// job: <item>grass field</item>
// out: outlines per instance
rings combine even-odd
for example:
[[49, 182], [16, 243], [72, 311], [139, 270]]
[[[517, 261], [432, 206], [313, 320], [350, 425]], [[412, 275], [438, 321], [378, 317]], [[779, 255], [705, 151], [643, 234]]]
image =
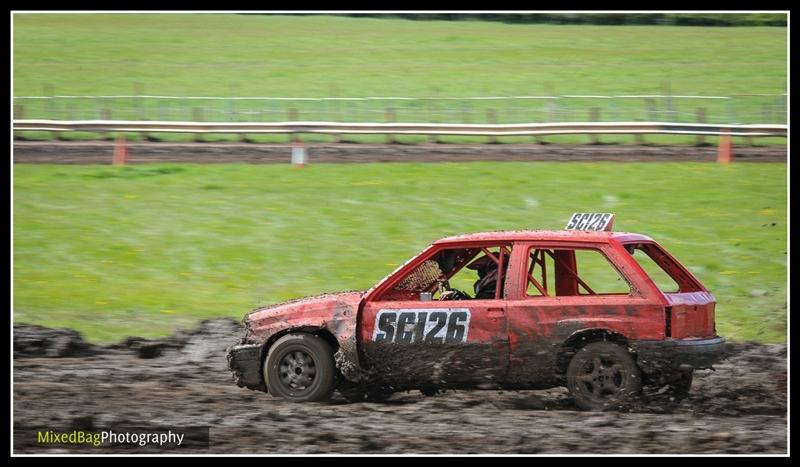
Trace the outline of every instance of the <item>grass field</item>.
[[324, 16], [203, 15], [102, 15], [82, 14], [60, 15], [19, 14], [14, 16], [14, 95], [41, 95], [44, 85], [52, 84], [57, 94], [88, 95], [130, 94], [135, 82], [142, 82], [145, 94], [204, 96], [234, 95], [253, 96], [262, 95], [324, 97], [335, 91], [340, 96], [427, 96], [436, 90], [440, 95], [536, 95], [544, 92], [544, 83], [552, 83], [554, 93], [659, 93], [661, 80], [670, 79], [675, 94], [781, 93], [786, 91], [787, 33], [785, 28], [632, 27], [517, 25], [487, 22], [412, 21], [392, 19], [352, 18]]
[[[14, 96], [67, 95], [122, 95], [331, 97], [396, 96], [433, 97], [583, 94], [663, 94], [662, 82], [669, 82], [673, 95], [727, 95], [741, 93], [785, 93], [787, 88], [787, 29], [778, 27], [748, 28], [637, 26], [518, 25], [472, 21], [412, 21], [396, 19], [216, 14], [114, 14], [82, 14], [60, 15], [18, 14], [14, 16]], [[486, 121], [487, 106], [497, 106], [498, 122], [521, 117], [498, 101], [475, 101], [468, 110], [459, 106], [450, 115], [468, 113], [470, 122]], [[772, 105], [774, 98], [742, 98], [735, 108], [743, 124], [761, 120], [765, 103]], [[725, 101], [681, 102], [683, 119], [693, 119], [697, 106], [707, 106], [709, 122], [730, 111]], [[300, 119], [337, 119], [336, 110], [311, 102], [299, 110]], [[99, 108], [87, 101], [70, 101], [64, 114], [98, 116]], [[382, 120], [386, 102], [357, 110], [357, 119]], [[115, 118], [123, 118], [138, 105], [127, 100], [102, 104], [114, 107]], [[606, 103], [569, 101], [577, 110], [573, 119], [587, 120], [590, 107]], [[399, 121], [419, 120], [429, 109], [418, 109], [410, 113], [398, 108]], [[643, 114], [643, 101], [623, 100], [618, 111], [626, 116], [628, 104]], [[285, 104], [272, 102], [273, 119], [286, 120]], [[229, 102], [218, 101], [192, 104], [218, 107], [219, 116], [229, 110]], [[693, 137], [650, 137], [655, 142], [693, 142]], [[27, 101], [29, 116], [47, 101]], [[283, 136], [255, 136], [256, 141], [283, 140]], [[632, 137], [605, 137], [605, 141], [632, 142]], [[375, 141], [370, 137], [348, 136], [349, 142]], [[179, 113], [185, 121], [191, 114], [190, 104]], [[72, 134], [65, 138], [94, 138], [98, 135]], [[537, 122], [546, 112], [539, 109], [531, 113]], [[566, 137], [567, 142], [584, 142], [586, 137]], [[447, 142], [475, 141], [445, 136]], [[169, 108], [151, 111], [171, 116]], [[26, 134], [33, 138], [48, 138], [48, 134]], [[164, 136], [172, 141], [190, 137]], [[232, 137], [212, 136], [216, 141]]]
[[718, 298], [717, 325], [720, 333], [732, 339], [782, 343], [786, 338], [787, 300], [787, 259], [786, 164], [722, 164], [682, 163], [480, 163], [312, 165], [302, 171], [286, 165], [154, 165], [125, 167], [20, 165], [14, 166], [14, 321], [75, 328], [94, 341], [115, 341], [126, 335], [162, 336], [206, 318], [225, 316], [239, 318], [252, 308], [290, 298], [327, 291], [367, 288], [434, 239], [450, 234], [497, 229], [543, 228], [560, 229], [574, 210], [617, 212], [616, 229], [640, 232], [654, 237], [693, 271]]

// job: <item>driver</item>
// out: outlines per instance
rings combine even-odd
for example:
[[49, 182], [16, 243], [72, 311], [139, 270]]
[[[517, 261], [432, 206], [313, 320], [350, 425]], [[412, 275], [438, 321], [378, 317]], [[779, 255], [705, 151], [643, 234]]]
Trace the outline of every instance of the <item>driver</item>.
[[[475, 299], [494, 299], [496, 294], [498, 270], [498, 265], [490, 256], [485, 255], [466, 266], [470, 269], [477, 270], [478, 276], [478, 280], [474, 283]], [[505, 278], [505, 274], [508, 264], [508, 259], [505, 255], [503, 258], [504, 271], [501, 288], [504, 286]], [[497, 257], [497, 253], [493, 256]]]

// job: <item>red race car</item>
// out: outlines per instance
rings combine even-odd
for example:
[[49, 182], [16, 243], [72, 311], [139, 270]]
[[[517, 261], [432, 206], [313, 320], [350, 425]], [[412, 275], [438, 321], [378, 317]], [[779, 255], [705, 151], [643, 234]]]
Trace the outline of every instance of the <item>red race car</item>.
[[325, 401], [337, 389], [349, 400], [381, 400], [396, 391], [416, 389], [427, 395], [455, 388], [539, 389], [565, 385], [579, 408], [593, 410], [620, 407], [641, 395], [643, 387], [661, 388], [657, 392], [678, 400], [689, 392], [694, 368], [709, 368], [723, 356], [724, 339], [716, 334], [714, 315], [715, 298], [688, 270], [655, 241], [644, 235], [610, 231], [614, 215], [595, 213], [575, 213], [564, 231], [499, 231], [447, 237], [433, 243], [367, 291], [320, 295], [255, 310], [245, 317], [246, 333], [240, 344], [228, 348], [228, 363], [238, 385], [294, 401]]

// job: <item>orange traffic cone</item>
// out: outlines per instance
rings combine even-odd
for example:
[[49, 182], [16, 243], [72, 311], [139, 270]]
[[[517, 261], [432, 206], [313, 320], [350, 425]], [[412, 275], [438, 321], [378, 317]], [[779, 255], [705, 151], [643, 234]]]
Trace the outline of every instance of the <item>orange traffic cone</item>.
[[113, 155], [112, 165], [126, 165], [127, 153], [125, 135], [118, 136]]
[[717, 162], [719, 163], [728, 164], [732, 162], [732, 148], [731, 137], [728, 130], [722, 129], [720, 136], [719, 145]]

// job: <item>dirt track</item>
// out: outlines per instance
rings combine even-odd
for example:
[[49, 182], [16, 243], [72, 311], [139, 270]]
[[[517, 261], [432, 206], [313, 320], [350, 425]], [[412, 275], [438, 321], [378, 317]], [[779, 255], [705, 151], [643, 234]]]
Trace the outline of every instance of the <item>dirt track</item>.
[[[241, 338], [241, 326], [230, 320], [212, 320], [190, 333], [179, 333], [160, 341], [130, 339], [116, 346], [102, 347], [85, 344], [77, 334], [16, 324], [14, 335], [14, 453], [113, 452], [108, 448], [43, 448], [36, 444], [36, 430], [94, 430], [123, 425], [152, 426], [210, 425], [210, 448], [197, 453], [575, 453], [787, 453], [786, 345], [728, 344], [729, 358], [713, 371], [698, 372], [689, 399], [671, 407], [649, 406], [627, 412], [587, 413], [574, 409], [564, 388], [541, 391], [458, 391], [427, 398], [416, 392], [396, 394], [387, 402], [348, 404], [338, 396], [328, 404], [292, 404], [235, 386], [226, 368], [224, 348]], [[130, 448], [126, 452], [143, 452]]]
[[[583, 145], [492, 144], [472, 145], [437, 144], [406, 145], [330, 144], [313, 144], [308, 146], [309, 163], [324, 162], [342, 163], [353, 162], [424, 162], [447, 161], [653, 161], [715, 161], [719, 150], [714, 146], [698, 147], [688, 146]], [[169, 143], [128, 143], [127, 148], [127, 163], [169, 162], [221, 163], [230, 162], [263, 163], [290, 163], [291, 147], [285, 144], [194, 143], [175, 144]], [[114, 150], [114, 142], [33, 142], [15, 141], [14, 146], [14, 163], [110, 164]], [[763, 162], [785, 162], [787, 158], [787, 146], [750, 147], [736, 146], [733, 152], [737, 161]]]

